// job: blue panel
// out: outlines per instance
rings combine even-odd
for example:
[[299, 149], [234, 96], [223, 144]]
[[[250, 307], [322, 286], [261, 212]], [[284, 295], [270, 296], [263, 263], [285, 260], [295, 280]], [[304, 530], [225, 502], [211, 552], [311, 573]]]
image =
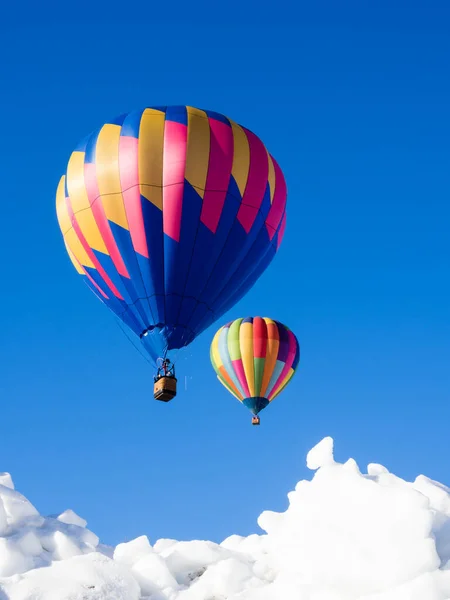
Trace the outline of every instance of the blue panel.
[[266, 248], [266, 253], [262, 256], [255, 251], [253, 266], [249, 274], [247, 271], [248, 265], [251, 261], [252, 256], [248, 256], [248, 263], [242, 264], [242, 270], [236, 274], [242, 284], [232, 295], [227, 295], [221, 302], [216, 304], [214, 307], [215, 312], [221, 315], [228, 311], [231, 308], [249, 291], [267, 268], [275, 256], [276, 252], [275, 245], [272, 244]]
[[[85, 266], [83, 267], [86, 271], [100, 288], [107, 296], [112, 296], [112, 292], [107, 285], [103, 279], [95, 268], [90, 268]], [[102, 301], [106, 303], [108, 301], [102, 297]], [[117, 309], [120, 314], [121, 309], [122, 310], [119, 306]], [[119, 302], [118, 298], [116, 302]], [[112, 297], [115, 298], [115, 296]]]
[[206, 282], [214, 264], [212, 257], [214, 250], [214, 235], [204, 224], [200, 222], [198, 228], [195, 244], [193, 251], [190, 275], [186, 283], [185, 296], [194, 298], [198, 300], [202, 289]]
[[124, 113], [116, 117], [109, 121], [108, 120], [108, 124], [118, 125], [121, 126], [126, 118], [128, 113]]
[[194, 312], [198, 305], [198, 301], [194, 298], [190, 296], [183, 296], [181, 303], [179, 316], [178, 318], [179, 324], [186, 326], [190, 320]]
[[166, 109], [166, 120], [179, 123], [187, 126], [188, 120], [186, 106], [168, 106]]
[[266, 186], [265, 193], [260, 207], [260, 211], [264, 218], [266, 220], [272, 205], [270, 199], [270, 186], [269, 181]]
[[[217, 272], [217, 266], [227, 240], [236, 221], [236, 217], [240, 206], [240, 201], [234, 196], [235, 190], [235, 184], [234, 179], [230, 179], [229, 189], [227, 193], [217, 229], [215, 235], [206, 226], [200, 223], [194, 249], [191, 269], [184, 296], [195, 298], [200, 301], [202, 299], [203, 291], [209, 281]], [[182, 306], [183, 323], [189, 322], [192, 328], [196, 330], [196, 321], [205, 314], [205, 307], [196, 310], [195, 317], [192, 312], [189, 316], [188, 307]]]
[[295, 371], [299, 363], [300, 359], [300, 348], [297, 339], [297, 345], [296, 354], [292, 365], [292, 369]]
[[178, 293], [173, 293], [173, 290], [176, 286], [175, 277], [175, 273], [177, 273], [177, 266], [176, 262], [178, 251], [178, 242], [166, 235], [164, 235], [164, 267], [165, 289], [165, 323], [168, 324], [175, 325], [180, 310], [181, 300], [181, 295]]
[[240, 281], [234, 276], [234, 272], [245, 257], [253, 241], [245, 231], [240, 223], [236, 219], [228, 236], [222, 252], [202, 293], [201, 300], [205, 302], [208, 306], [214, 309], [214, 304], [220, 296], [224, 289], [228, 286], [228, 293], [240, 286]]
[[144, 225], [146, 236], [149, 259], [138, 255], [144, 282], [150, 298], [150, 302], [155, 323], [162, 323], [166, 322], [165, 315], [164, 260], [163, 225], [163, 219], [161, 210], [141, 195], [141, 202]]
[[122, 124], [120, 135], [123, 136], [128, 136], [136, 138], [139, 138], [140, 123], [142, 118], [143, 110], [138, 110], [129, 113], [126, 117]]
[[110, 221], [110, 228], [123, 261], [126, 267], [131, 279], [122, 278], [132, 300], [144, 320], [145, 328], [155, 323], [153, 312], [148, 300], [148, 296], [154, 293], [153, 288], [150, 292], [145, 288], [144, 279], [140, 270], [140, 266], [132, 242], [130, 232], [117, 224]]
[[264, 408], [268, 406], [269, 402], [266, 398], [262, 397], [253, 397], [251, 398], [244, 398], [243, 403], [255, 416], [264, 409]]
[[[267, 184], [264, 198], [261, 207], [248, 234], [244, 230], [241, 224], [236, 220], [228, 238], [223, 252], [205, 289], [202, 294], [201, 300], [214, 310], [216, 309], [216, 304], [223, 301], [221, 297], [231, 295], [235, 289], [241, 286], [242, 280], [239, 274], [241, 270], [241, 264], [251, 261], [247, 256], [251, 251], [254, 243], [258, 239], [258, 249], [261, 254], [270, 243], [264, 222], [266, 217], [265, 211], [270, 205], [270, 190]], [[259, 238], [261, 231], [265, 233]]]
[[214, 111], [206, 110], [204, 110], [204, 111], [208, 117], [216, 120], [226, 124], [230, 127], [231, 127], [230, 120], [229, 122], [228, 118], [221, 114]]
[[227, 196], [230, 197], [236, 198], [239, 202], [240, 204], [242, 201], [242, 196], [240, 192], [239, 188], [233, 176], [231, 174], [229, 181]]
[[105, 305], [135, 333], [139, 335], [142, 329], [141, 323], [137, 321], [134, 315], [129, 312], [127, 304], [113, 295], [96, 269], [92, 269], [85, 267], [86, 270], [98, 286], [109, 295], [109, 299], [101, 298]]
[[[195, 316], [198, 317], [195, 321], [195, 330], [197, 335], [208, 327], [236, 304], [253, 286], [272, 261], [276, 253], [276, 246], [273, 242], [267, 246], [264, 240], [265, 250], [262, 255], [257, 243], [255, 245], [248, 257], [248, 260], [241, 264], [241, 272], [237, 273], [237, 279], [241, 281], [240, 285], [237, 289], [233, 287], [228, 294], [224, 294], [214, 306], [214, 316], [213, 320], [208, 312], [204, 312], [202, 319], [197, 311]], [[262, 230], [260, 234], [262, 238], [264, 234]], [[246, 272], [250, 266], [250, 273]]]
[[85, 137], [76, 145], [75, 151], [81, 152], [85, 152], [86, 147], [88, 140], [90, 136], [89, 135]]
[[168, 107], [166, 106], [153, 106], [149, 107], [146, 107], [153, 110], [157, 110], [161, 112], [166, 113]]
[[252, 323], [253, 325], [253, 317], [247, 317], [242, 320], [242, 323]]
[[85, 283], [89, 288], [97, 297], [101, 302], [107, 305], [108, 303], [107, 299], [103, 297], [96, 287], [94, 285], [87, 276], [83, 275], [83, 280]]
[[98, 136], [100, 130], [97, 130], [91, 134], [88, 139], [86, 144], [85, 153], [85, 163], [90, 164], [95, 163], [95, 153]]
[[141, 332], [147, 327], [147, 319], [145, 310], [137, 294], [132, 281], [119, 275], [113, 262], [110, 256], [104, 254], [98, 251], [92, 250], [95, 256], [129, 307], [129, 309], [141, 326]]
[[193, 328], [196, 334], [197, 335], [212, 324], [216, 319], [215, 313], [210, 310], [205, 303], [198, 303], [191, 317], [188, 325]]
[[[194, 249], [200, 222], [200, 216], [202, 208], [202, 198], [189, 182], [185, 181], [184, 187], [180, 234], [180, 239], [178, 243], [166, 236], [165, 247], [166, 264], [165, 269], [165, 288], [167, 299], [166, 303], [167, 309], [166, 322], [175, 325], [188, 322], [181, 320], [181, 305], [183, 296], [187, 294], [186, 290], [191, 276], [195, 276], [199, 266], [195, 260]], [[177, 296], [167, 297], [172, 294]], [[202, 260], [205, 261], [203, 253]]]

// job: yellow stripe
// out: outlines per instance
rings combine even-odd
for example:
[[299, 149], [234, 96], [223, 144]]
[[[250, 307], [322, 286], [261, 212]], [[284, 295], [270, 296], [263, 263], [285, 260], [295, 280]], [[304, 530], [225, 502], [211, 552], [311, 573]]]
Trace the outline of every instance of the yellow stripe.
[[68, 212], [66, 203], [65, 194], [65, 176], [62, 176], [60, 180], [57, 188], [56, 197], [56, 207], [57, 217], [60, 228], [63, 235], [65, 235], [72, 226]]
[[97, 139], [95, 153], [96, 176], [102, 203], [107, 219], [128, 230], [129, 230], [122, 193], [122, 189], [120, 180], [119, 161], [119, 147], [121, 127], [118, 125], [106, 124], [101, 129]]
[[141, 119], [139, 135], [139, 171], [140, 193], [149, 201], [162, 210], [163, 204], [162, 194], [163, 176], [163, 155], [165, 114], [160, 111], [152, 109], [146, 109], [143, 114]]
[[232, 127], [234, 142], [234, 152], [232, 170], [232, 174], [236, 182], [242, 197], [244, 193], [248, 177], [250, 162], [250, 151], [248, 141], [244, 130], [237, 124], [229, 119]]
[[85, 238], [88, 245], [92, 248], [105, 254], [109, 254], [107, 250], [93, 215], [92, 211], [85, 187], [84, 172], [84, 162], [85, 156], [84, 152], [73, 152], [69, 160], [67, 171], [67, 187], [70, 199], [70, 203], [76, 219]]
[[268, 157], [268, 166], [269, 164], [268, 180], [270, 188], [270, 201], [272, 204], [274, 195], [275, 187], [275, 179], [276, 181], [275, 170], [274, 165], [271, 157], [269, 153], [267, 151]]
[[218, 343], [219, 341], [219, 337], [222, 330], [222, 328], [220, 328], [214, 337], [211, 346], [211, 356], [213, 365], [216, 370], [218, 370], [223, 364], [223, 363], [220, 356]]
[[253, 327], [252, 323], [247, 322], [240, 325], [239, 338], [243, 365], [245, 374], [251, 397], [255, 396], [254, 373], [254, 363], [253, 340]]
[[187, 180], [198, 192], [203, 199], [206, 182], [209, 163], [210, 143], [210, 127], [206, 112], [187, 106], [188, 120], [187, 153], [185, 175]]
[[274, 400], [283, 390], [289, 382], [294, 374], [294, 370], [291, 368], [288, 373], [284, 379], [282, 384], [279, 389], [273, 396], [270, 401], [270, 402]]
[[87, 254], [73, 228], [66, 233], [64, 237], [64, 241], [80, 264], [91, 269], [95, 268], [94, 265]]
[[[64, 241], [71, 260], [73, 256], [77, 263], [94, 269], [94, 267], [75, 232], [72, 225], [66, 203], [64, 183], [65, 183], [65, 177], [63, 176], [60, 180], [57, 190], [56, 199], [56, 206], [58, 222], [64, 237]], [[75, 268], [79, 269], [75, 263], [74, 263]]]

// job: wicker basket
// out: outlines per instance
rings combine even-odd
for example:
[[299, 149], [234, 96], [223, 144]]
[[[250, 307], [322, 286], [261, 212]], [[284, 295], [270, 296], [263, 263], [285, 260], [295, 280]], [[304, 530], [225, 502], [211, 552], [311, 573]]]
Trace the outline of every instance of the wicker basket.
[[169, 401], [176, 396], [177, 388], [177, 379], [173, 377], [165, 377], [163, 376], [156, 381], [154, 385], [154, 398], [165, 402]]

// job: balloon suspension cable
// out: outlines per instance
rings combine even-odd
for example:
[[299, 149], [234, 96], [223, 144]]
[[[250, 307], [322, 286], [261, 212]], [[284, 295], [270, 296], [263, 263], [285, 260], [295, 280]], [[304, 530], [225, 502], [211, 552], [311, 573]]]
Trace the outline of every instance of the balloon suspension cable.
[[134, 347], [139, 353], [149, 364], [153, 366], [150, 360], [147, 355], [142, 352], [141, 348], [137, 346], [132, 338], [131, 338], [123, 327], [121, 322], [118, 318], [117, 321], [120, 328], [126, 337], [131, 343]]

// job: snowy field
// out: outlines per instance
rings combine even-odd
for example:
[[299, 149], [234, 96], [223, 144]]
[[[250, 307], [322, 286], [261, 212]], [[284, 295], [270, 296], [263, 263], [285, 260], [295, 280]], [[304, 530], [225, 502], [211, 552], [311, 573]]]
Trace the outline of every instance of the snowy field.
[[219, 545], [206, 541], [179, 542], [163, 538], [152, 545], [145, 536], [112, 548], [100, 544], [97, 536], [86, 528], [86, 522], [69, 509], [56, 518], [42, 517], [30, 502], [15, 490], [9, 473], [0, 474], [0, 600], [332, 600], [450, 600], [450, 489], [421, 475], [412, 483], [400, 479], [378, 464], [368, 464], [367, 474], [362, 474], [353, 458], [342, 464], [333, 461], [333, 439], [326, 438], [308, 453], [307, 462], [309, 468], [316, 471], [311, 481], [301, 481], [289, 495], [290, 506], [285, 513], [263, 512], [257, 521], [265, 533], [248, 537], [230, 536]]

